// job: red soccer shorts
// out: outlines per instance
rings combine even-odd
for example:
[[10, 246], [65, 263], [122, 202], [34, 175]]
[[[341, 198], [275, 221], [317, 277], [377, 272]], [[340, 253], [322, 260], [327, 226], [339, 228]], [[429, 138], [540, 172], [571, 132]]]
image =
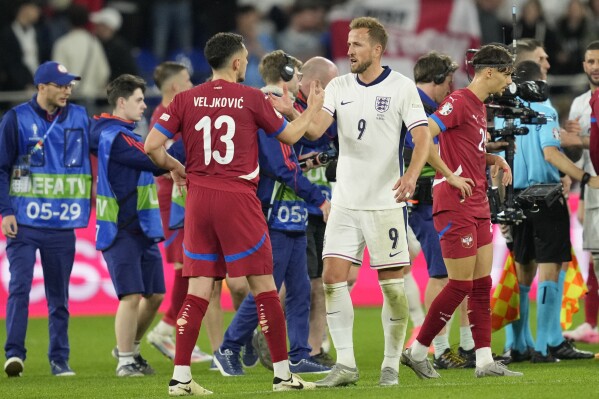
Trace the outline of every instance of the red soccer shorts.
[[183, 276], [188, 277], [202, 276], [223, 279], [227, 274], [231, 277], [272, 274], [273, 268], [272, 249], [267, 227], [260, 203], [254, 192], [234, 192], [208, 188], [190, 184], [186, 201]]
[[455, 259], [463, 258], [473, 256], [477, 254], [477, 249], [492, 242], [492, 226], [490, 218], [479, 218], [472, 216], [465, 215], [452, 211], [443, 211], [434, 215], [433, 218], [435, 228], [439, 234], [442, 254], [444, 258]]
[[179, 229], [173, 230], [169, 229], [170, 211], [172, 198], [172, 189], [173, 183], [171, 179], [160, 176], [156, 180], [158, 188], [158, 196], [163, 230], [165, 237], [164, 245], [165, 249], [167, 263], [183, 263], [183, 245], [184, 229]]

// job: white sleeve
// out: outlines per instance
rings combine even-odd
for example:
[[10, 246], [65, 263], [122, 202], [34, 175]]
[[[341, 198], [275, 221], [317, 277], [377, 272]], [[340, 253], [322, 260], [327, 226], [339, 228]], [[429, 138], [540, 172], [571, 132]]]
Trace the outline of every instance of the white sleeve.
[[581, 112], [578, 99], [579, 98], [575, 98], [572, 103], [569, 112], [568, 120], [572, 120], [581, 115]]
[[428, 124], [426, 114], [415, 84], [410, 80], [406, 78], [405, 83], [402, 89], [402, 93], [403, 99], [401, 109], [402, 118], [408, 130], [410, 130], [417, 126]]
[[335, 78], [330, 81], [325, 90], [325, 96], [323, 105], [323, 109], [327, 112], [334, 117], [336, 109], [336, 101], [339, 78]]

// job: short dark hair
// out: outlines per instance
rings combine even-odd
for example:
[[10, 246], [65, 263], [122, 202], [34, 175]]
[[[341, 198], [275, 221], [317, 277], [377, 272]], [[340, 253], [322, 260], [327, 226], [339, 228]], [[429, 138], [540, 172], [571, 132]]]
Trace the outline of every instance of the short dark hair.
[[165, 61], [157, 66], [153, 74], [153, 78], [158, 88], [158, 89], [162, 89], [162, 86], [166, 80], [176, 75], [182, 71], [188, 69], [185, 65], [181, 63], [172, 61]]
[[282, 50], [275, 50], [263, 56], [259, 65], [259, 73], [266, 84], [273, 84], [277, 83], [282, 79], [281, 72], [288, 62], [295, 68], [301, 69], [303, 63], [296, 58], [287, 54]]
[[377, 43], [382, 45], [383, 52], [386, 48], [388, 39], [388, 35], [384, 27], [376, 18], [372, 17], [359, 17], [352, 20], [350, 24], [350, 30], [359, 29], [363, 28], [368, 30], [369, 36], [372, 42]]
[[239, 51], [243, 48], [243, 37], [238, 34], [227, 32], [222, 32], [216, 34], [209, 39], [204, 48], [204, 55], [212, 69], [218, 70], [224, 67], [231, 56]]
[[530, 38], [524, 38], [516, 40], [516, 55], [517, 61], [523, 53], [530, 53], [534, 51], [538, 48], [543, 48], [543, 44], [536, 39]]
[[591, 50], [599, 50], [599, 40], [595, 40], [595, 41], [590, 42], [587, 46], [585, 50], [585, 52]]
[[513, 70], [513, 62], [511, 53], [505, 47], [492, 44], [487, 44], [489, 45], [482, 46], [476, 53], [472, 59], [472, 64], [476, 73], [488, 67], [495, 68], [502, 73]]
[[527, 60], [519, 63], [515, 66], [514, 77], [514, 82], [519, 83], [529, 81], [539, 80], [542, 79], [542, 73], [541, 68], [539, 64], [533, 61]]
[[420, 57], [417, 61], [413, 70], [415, 83], [427, 83], [436, 81], [441, 76], [444, 78], [451, 73], [456, 71], [458, 68], [458, 64], [453, 61], [448, 55], [442, 54], [435, 51], [430, 51], [430, 52]]
[[129, 74], [122, 74], [109, 83], [106, 89], [108, 102], [111, 106], [115, 107], [119, 98], [129, 98], [138, 87], [144, 94], [146, 89], [146, 82], [141, 77]]

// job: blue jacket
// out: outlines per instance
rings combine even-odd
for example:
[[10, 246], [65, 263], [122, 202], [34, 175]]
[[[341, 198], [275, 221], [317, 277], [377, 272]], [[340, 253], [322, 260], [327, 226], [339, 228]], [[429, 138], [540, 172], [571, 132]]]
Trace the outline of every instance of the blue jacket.
[[[142, 143], [131, 139], [124, 134], [119, 134], [113, 141], [110, 153], [110, 159], [108, 167], [108, 180], [115, 197], [119, 204], [119, 209], [117, 222], [118, 228], [140, 233], [142, 232], [137, 213], [137, 185], [142, 171], [147, 171], [159, 175], [169, 172], [156, 166], [145, 153]], [[135, 123], [117, 118], [103, 113], [100, 117], [96, 117], [92, 125], [90, 141], [90, 151], [97, 156], [101, 132], [109, 127], [114, 125], [121, 126], [124, 131], [133, 131]], [[180, 140], [169, 148], [168, 152], [184, 163], [184, 153], [182, 143]]]
[[[89, 120], [85, 108], [70, 103], [53, 115], [49, 114], [38, 105], [36, 93], [31, 100], [15, 107], [6, 113], [0, 124], [0, 212], [2, 216], [15, 215], [19, 224], [44, 228], [68, 229], [85, 227], [88, 223], [90, 208], [91, 182], [91, 171], [89, 159]], [[11, 175], [14, 179], [11, 187]]]

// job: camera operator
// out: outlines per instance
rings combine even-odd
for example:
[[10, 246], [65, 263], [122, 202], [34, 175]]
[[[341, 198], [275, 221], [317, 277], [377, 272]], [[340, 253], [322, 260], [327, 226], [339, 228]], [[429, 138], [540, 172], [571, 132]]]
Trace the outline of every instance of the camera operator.
[[[516, 56], [515, 64], [525, 61], [534, 61], [541, 67], [541, 80], [547, 81], [548, 72], [551, 67], [549, 61], [549, 57], [540, 41], [532, 38], [517, 39]], [[578, 120], [574, 119], [569, 119], [560, 130], [560, 136], [571, 135], [576, 135], [580, 132], [581, 128]], [[574, 162], [581, 158], [582, 152], [575, 148], [563, 149], [566, 155]], [[561, 181], [563, 186], [564, 196], [568, 195], [572, 182], [570, 176], [562, 176]], [[550, 100], [548, 99], [546, 104], [553, 108]]]
[[[427, 310], [434, 300], [448, 282], [448, 275], [441, 251], [438, 234], [435, 229], [432, 217], [432, 189], [435, 173], [435, 169], [427, 163], [423, 168], [417, 182], [415, 192], [411, 203], [408, 222], [420, 244], [426, 260], [429, 277], [425, 293], [425, 305]], [[433, 114], [446, 96], [450, 94], [453, 74], [459, 67], [449, 56], [432, 51], [419, 58], [414, 67], [414, 79], [427, 116]], [[466, 359], [452, 351], [449, 344], [447, 328], [444, 328], [433, 340], [434, 352], [434, 365], [436, 369], [463, 368], [466, 364]], [[463, 301], [460, 307], [460, 352], [464, 351], [468, 354], [474, 355], [474, 345], [467, 315], [467, 302]], [[408, 130], [406, 135], [404, 151], [404, 160], [406, 167], [409, 166], [414, 145], [411, 134]], [[438, 150], [438, 137], [434, 137], [434, 141]]]
[[[524, 328], [528, 324], [527, 295], [538, 265], [539, 269], [539, 284], [537, 296], [537, 337], [531, 362], [554, 362], [558, 359], [572, 359], [593, 358], [593, 353], [578, 350], [561, 336], [560, 316], [563, 282], [557, 284], [562, 262], [569, 262], [571, 258], [569, 214], [565, 197], [561, 197], [548, 207], [542, 200], [535, 208], [525, 210], [525, 219], [520, 223], [513, 226], [514, 253], [518, 278], [521, 290], [521, 313], [520, 320], [513, 324], [513, 337], [512, 356], [525, 355], [530, 344], [525, 338]], [[547, 124], [525, 125], [516, 120], [515, 127], [528, 127], [529, 134], [516, 136], [517, 151], [514, 160], [514, 188], [516, 194], [536, 184], [560, 184], [559, 171], [573, 178], [587, 183], [592, 187], [599, 187], [599, 180], [596, 176], [592, 178], [574, 164], [560, 151], [558, 114], [546, 101], [530, 102], [530, 108], [535, 112], [544, 114], [547, 119]], [[523, 61], [516, 66], [514, 81], [518, 86], [526, 82], [537, 81], [543, 78], [542, 68], [536, 61]], [[505, 121], [498, 118], [495, 124], [496, 128], [502, 128]]]

